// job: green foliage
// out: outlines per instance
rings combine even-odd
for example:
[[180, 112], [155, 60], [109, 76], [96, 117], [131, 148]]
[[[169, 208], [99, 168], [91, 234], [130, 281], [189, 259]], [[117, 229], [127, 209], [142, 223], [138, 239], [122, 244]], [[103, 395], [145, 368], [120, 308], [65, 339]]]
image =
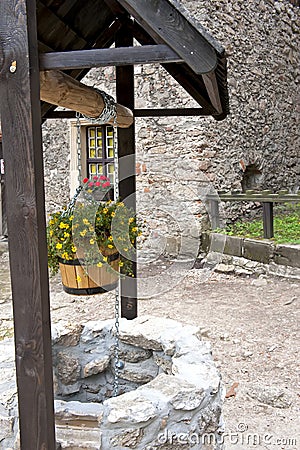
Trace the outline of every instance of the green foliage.
[[71, 209], [65, 208], [52, 214], [47, 226], [48, 256], [48, 265], [52, 275], [57, 274], [60, 260], [67, 261], [79, 259], [88, 265], [106, 266], [109, 270], [109, 256], [116, 253], [123, 255], [119, 265], [123, 274], [133, 276], [131, 262], [134, 258], [136, 240], [140, 233], [133, 211], [125, 206], [123, 202], [117, 201], [99, 201], [92, 195], [102, 191], [102, 199], [111, 185], [103, 175], [99, 178], [95, 176], [93, 180], [85, 179], [82, 192], [84, 197]]
[[[288, 243], [291, 244], [300, 244], [300, 204], [289, 205], [285, 204], [276, 208], [274, 215], [274, 236], [273, 241], [278, 244]], [[228, 225], [225, 229], [219, 230], [213, 230], [215, 231], [227, 234], [227, 235], [258, 239], [263, 239], [263, 224], [262, 220], [252, 220], [254, 221], [237, 222], [231, 225]]]

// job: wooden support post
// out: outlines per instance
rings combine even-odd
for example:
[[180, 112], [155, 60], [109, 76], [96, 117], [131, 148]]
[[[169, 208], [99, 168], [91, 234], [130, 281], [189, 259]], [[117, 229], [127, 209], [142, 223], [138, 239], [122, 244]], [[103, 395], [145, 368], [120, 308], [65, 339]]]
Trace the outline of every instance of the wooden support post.
[[[119, 162], [120, 184], [119, 189], [121, 199], [129, 198], [131, 206], [135, 208], [135, 194], [136, 190], [135, 169], [135, 129], [133, 123], [129, 128], [123, 129], [118, 129], [118, 142]], [[134, 110], [134, 66], [127, 65], [116, 67], [116, 87], [117, 101], [128, 108]], [[137, 317], [137, 283], [135, 278], [128, 279], [128, 276], [125, 280], [121, 280], [121, 316], [131, 320]], [[133, 45], [133, 38], [128, 28], [121, 28], [116, 35], [116, 47], [124, 47]], [[136, 263], [133, 261], [133, 271], [136, 276]], [[121, 179], [126, 171], [130, 176]]]
[[263, 210], [263, 226], [264, 238], [269, 239], [273, 237], [274, 237], [273, 213], [273, 202], [262, 202]]
[[0, 114], [2, 122], [3, 150], [5, 162], [6, 196], [9, 207], [7, 212], [14, 323], [14, 332], [16, 351], [16, 374], [17, 378], [21, 450], [55, 450], [55, 439], [53, 396], [52, 361], [47, 252], [45, 224], [44, 191], [39, 84], [39, 75], [36, 26], [36, 2], [31, 0], [0, 0]]

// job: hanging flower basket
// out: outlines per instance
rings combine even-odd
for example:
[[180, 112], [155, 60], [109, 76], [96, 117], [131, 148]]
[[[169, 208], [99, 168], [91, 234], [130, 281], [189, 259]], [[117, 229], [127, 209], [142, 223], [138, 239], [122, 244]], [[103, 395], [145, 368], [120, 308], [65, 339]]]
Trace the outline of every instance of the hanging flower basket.
[[[69, 261], [59, 258], [59, 267], [64, 291], [70, 294], [77, 295], [90, 295], [107, 292], [116, 288], [119, 276], [119, 264], [120, 260], [118, 251], [113, 254], [108, 256], [108, 261], [106, 265], [99, 264], [85, 265], [84, 260], [74, 259]], [[106, 267], [108, 263], [110, 267]]]
[[103, 199], [111, 187], [108, 179], [104, 176], [96, 177], [92, 179], [84, 179], [80, 192], [81, 197], [73, 199], [72, 205], [52, 214], [47, 226], [48, 252], [48, 265], [53, 276], [60, 270], [64, 290], [70, 294], [87, 295], [104, 292], [113, 289], [116, 285], [119, 277], [120, 267], [122, 274], [133, 277], [131, 260], [134, 258], [136, 237], [140, 234], [132, 211], [119, 201], [99, 201], [99, 193]]

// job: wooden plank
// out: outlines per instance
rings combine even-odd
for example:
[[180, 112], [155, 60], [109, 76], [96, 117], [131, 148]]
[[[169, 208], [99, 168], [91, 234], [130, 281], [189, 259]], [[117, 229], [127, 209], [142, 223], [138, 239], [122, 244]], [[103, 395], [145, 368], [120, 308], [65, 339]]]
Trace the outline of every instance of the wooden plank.
[[159, 45], [140, 46], [117, 48], [83, 50], [78, 51], [58, 52], [45, 53], [40, 55], [40, 70], [48, 70], [55, 69], [62, 70], [86, 68], [125, 65], [140, 64], [177, 62], [182, 62], [182, 59], [170, 48], [166, 45]]
[[[203, 79], [201, 75], [197, 75], [187, 64], [182, 64], [171, 63], [167, 64], [162, 64], [165, 70], [188, 92], [206, 111], [210, 111], [210, 115], [217, 114], [217, 111], [212, 107], [211, 100], [207, 92]], [[143, 45], [151, 44], [155, 41], [153, 39], [138, 23], [134, 22], [132, 26], [134, 37]]]
[[9, 207], [7, 212], [11, 276], [16, 353], [16, 374], [17, 378], [21, 449], [26, 450], [52, 450], [56, 449], [55, 440], [53, 402], [52, 357], [50, 321], [49, 292], [45, 219], [41, 125], [39, 91], [39, 78], [35, 10], [35, 3], [31, 0], [1, 0], [0, 5], [0, 112], [2, 124], [4, 158], [6, 163], [6, 191]]
[[[204, 108], [151, 108], [147, 109], [137, 109], [133, 110], [133, 117], [155, 117], [178, 116], [206, 116], [211, 115], [211, 111]], [[55, 111], [50, 111], [43, 117], [46, 119], [59, 119], [65, 118], [69, 119], [76, 118], [76, 111], [61, 111], [53, 110]]]
[[[135, 169], [136, 165], [135, 154], [135, 128], [134, 123], [128, 129], [118, 129], [119, 176], [120, 180], [119, 188], [120, 198], [125, 200], [135, 211], [136, 205], [136, 184]], [[131, 64], [127, 66], [118, 66], [116, 69], [116, 90], [117, 100], [130, 109], [134, 109], [134, 68]], [[121, 278], [121, 316], [131, 320], [137, 317], [137, 283], [136, 278], [127, 277], [124, 279]], [[133, 46], [133, 36], [126, 27], [120, 29], [116, 36], [116, 47]], [[133, 260], [133, 273], [137, 276], [136, 267], [136, 262]]]
[[215, 49], [208, 42], [204, 35], [189, 22], [182, 12], [167, 0], [117, 0], [141, 25], [154, 39], [156, 43], [165, 43], [171, 47], [193, 70], [197, 74], [201, 74], [210, 72], [214, 70], [217, 64], [217, 57]]
[[223, 110], [220, 98], [218, 87], [218, 85], [215, 73], [212, 73], [208, 74], [203, 74], [202, 77], [208, 94], [211, 101], [212, 106], [214, 107], [218, 114], [221, 114]]
[[273, 210], [273, 203], [271, 202], [264, 202], [262, 203], [263, 209], [263, 226], [264, 238], [269, 239], [274, 237], [274, 231]]
[[[80, 113], [92, 118], [98, 118], [105, 106], [103, 95], [97, 90], [80, 82], [60, 71], [45, 71], [40, 73], [40, 95], [41, 99], [49, 103], [64, 107], [80, 112]], [[133, 114], [129, 109], [121, 105], [117, 104], [116, 107], [116, 122], [118, 127], [127, 127], [131, 125], [133, 121]], [[114, 116], [106, 122], [111, 124], [114, 123]]]

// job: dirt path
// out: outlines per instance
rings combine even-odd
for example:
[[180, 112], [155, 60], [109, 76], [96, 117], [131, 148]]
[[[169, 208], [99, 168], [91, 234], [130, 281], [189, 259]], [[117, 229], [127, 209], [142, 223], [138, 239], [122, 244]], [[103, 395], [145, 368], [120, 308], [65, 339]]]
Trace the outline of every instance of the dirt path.
[[[210, 340], [215, 361], [222, 375], [229, 397], [225, 400], [224, 411], [226, 426], [225, 441], [227, 450], [252, 450], [256, 449], [295, 450], [300, 448], [299, 355], [299, 314], [300, 282], [292, 282], [271, 278], [266, 279], [240, 278], [229, 275], [212, 273], [203, 280], [203, 272], [199, 269], [193, 269], [184, 275], [178, 271], [179, 284], [170, 291], [139, 302], [139, 315], [148, 314], [167, 317], [186, 323], [201, 326], [203, 339]], [[88, 297], [71, 296], [63, 293], [58, 277], [51, 280], [51, 313], [53, 323], [62, 320], [83, 323], [88, 320], [112, 318], [114, 314], [114, 294], [110, 293]], [[0, 258], [0, 336], [11, 335], [12, 329], [11, 300], [7, 253], [5, 251]]]

